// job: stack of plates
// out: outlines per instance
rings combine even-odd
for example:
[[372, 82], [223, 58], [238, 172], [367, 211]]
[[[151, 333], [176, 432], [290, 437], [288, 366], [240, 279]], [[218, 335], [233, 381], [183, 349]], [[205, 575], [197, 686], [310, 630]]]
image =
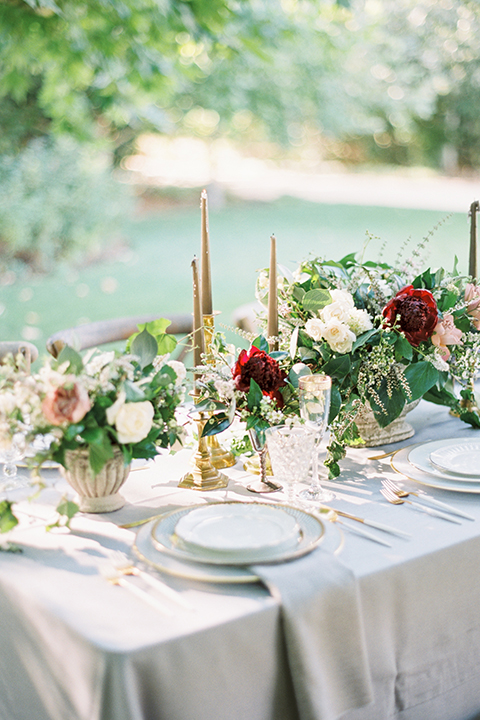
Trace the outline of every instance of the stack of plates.
[[228, 502], [184, 508], [165, 514], [140, 529], [134, 548], [141, 558], [160, 569], [175, 575], [204, 581], [221, 582], [251, 582], [259, 579], [246, 566], [256, 563], [278, 563], [299, 557], [315, 549], [325, 537], [325, 526], [318, 517], [294, 507], [278, 504]]
[[392, 459], [393, 468], [411, 479], [431, 487], [461, 492], [480, 493], [480, 441], [474, 440], [469, 441], [462, 438], [454, 438], [409, 446], [397, 452]]

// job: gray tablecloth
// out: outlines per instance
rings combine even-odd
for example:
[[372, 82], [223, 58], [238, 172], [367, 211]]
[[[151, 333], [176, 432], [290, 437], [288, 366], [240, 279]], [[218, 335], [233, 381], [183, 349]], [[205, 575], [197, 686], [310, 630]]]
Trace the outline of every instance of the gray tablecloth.
[[[298, 720], [298, 708], [292, 681], [292, 663], [285, 644], [280, 601], [259, 584], [235, 586], [200, 583], [164, 576], [195, 608], [191, 612], [177, 607], [169, 618], [124, 590], [107, 583], [98, 570], [109, 549], [129, 551], [135, 532], [116, 527], [179, 505], [227, 499], [253, 500], [244, 487], [247, 479], [241, 465], [229, 472], [232, 478], [227, 490], [203, 494], [177, 488], [188, 453], [164, 457], [149, 470], [133, 472], [122, 491], [129, 502], [123, 509], [102, 518], [77, 518], [70, 531], [44, 532], [42, 522], [30, 519], [32, 515], [51, 516], [53, 504], [64, 485], [45, 492], [35, 504], [25, 504], [25, 523], [11, 537], [25, 547], [22, 556], [0, 553], [0, 720], [213, 720]], [[435, 496], [469, 510], [478, 520], [457, 525], [429, 516], [410, 507], [387, 505], [378, 491], [383, 475], [399, 478], [385, 461], [366, 460], [375, 450], [350, 451], [333, 506], [411, 531], [412, 540], [381, 534], [393, 547], [386, 548], [345, 529], [345, 545], [338, 559], [355, 583], [358, 600], [358, 627], [363, 627], [365, 646], [358, 668], [366, 661], [373, 688], [373, 703], [345, 711], [342, 720], [431, 720], [468, 720], [480, 713], [480, 495], [431, 490]], [[436, 406], [423, 403], [410, 415], [418, 433], [412, 441], [477, 434]], [[327, 713], [328, 672], [337, 665], [344, 648], [323, 638], [314, 650], [324, 655], [316, 670], [321, 699], [312, 716], [325, 720]], [[324, 553], [337, 546], [338, 526], [329, 525]], [[347, 612], [344, 625], [345, 634], [354, 626]], [[333, 707], [332, 716], [347, 708]], [[314, 611], [311, 623], [321, 622]], [[345, 613], [339, 602], [338, 617]]]

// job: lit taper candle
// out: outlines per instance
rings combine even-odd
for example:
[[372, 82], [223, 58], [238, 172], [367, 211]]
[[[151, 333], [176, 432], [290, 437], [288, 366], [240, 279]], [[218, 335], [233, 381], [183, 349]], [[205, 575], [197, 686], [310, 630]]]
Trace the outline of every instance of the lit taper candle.
[[[267, 333], [269, 338], [278, 336], [278, 311], [277, 288], [277, 271], [276, 248], [276, 239], [273, 234], [270, 239], [271, 243], [270, 250], [269, 288], [268, 303], [268, 320]], [[270, 349], [274, 350], [278, 349], [278, 341], [270, 342]]]
[[193, 279], [193, 337], [194, 359], [194, 365], [197, 366], [202, 364], [202, 355], [205, 351], [204, 342], [203, 323], [201, 307], [201, 297], [198, 267], [198, 259], [194, 257], [191, 264], [192, 265]]
[[202, 311], [203, 315], [212, 315], [213, 309], [210, 263], [209, 228], [208, 223], [208, 197], [205, 188], [201, 194], [201, 270], [202, 292]]

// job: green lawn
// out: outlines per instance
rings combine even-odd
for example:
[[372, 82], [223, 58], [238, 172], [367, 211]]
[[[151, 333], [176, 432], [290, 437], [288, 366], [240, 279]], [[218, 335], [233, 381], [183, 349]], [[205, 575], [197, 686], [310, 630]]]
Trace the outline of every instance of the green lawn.
[[[200, 211], [194, 206], [168, 209], [146, 215], [131, 221], [124, 233], [131, 249], [113, 260], [68, 270], [60, 269], [53, 275], [0, 285], [0, 337], [7, 340], [24, 338], [33, 340], [43, 353], [46, 338], [53, 332], [82, 322], [140, 313], [157, 313], [161, 316], [176, 312], [191, 312], [191, 263], [194, 254], [200, 254]], [[349, 252], [362, 250], [367, 230], [387, 243], [384, 260], [393, 261], [402, 242], [411, 236], [412, 249], [430, 229], [448, 214], [441, 212], [338, 205], [327, 206], [286, 197], [271, 203], [232, 203], [217, 211], [210, 208], [210, 231], [214, 306], [221, 314], [217, 323], [231, 324], [231, 312], [239, 305], [252, 301], [257, 270], [269, 264], [269, 236], [274, 232], [278, 242], [278, 262], [292, 268], [311, 253], [337, 259]], [[467, 271], [469, 228], [465, 214], [453, 214], [435, 234], [428, 247], [428, 262], [433, 268], [441, 264], [451, 269], [454, 255], [458, 256], [460, 270]], [[365, 256], [376, 260], [382, 241], [373, 240]]]

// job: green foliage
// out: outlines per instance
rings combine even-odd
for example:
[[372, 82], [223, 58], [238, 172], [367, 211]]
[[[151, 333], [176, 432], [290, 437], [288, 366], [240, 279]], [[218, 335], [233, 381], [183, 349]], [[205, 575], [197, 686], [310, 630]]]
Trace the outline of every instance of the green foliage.
[[57, 261], [84, 257], [88, 251], [93, 252], [117, 235], [130, 206], [129, 193], [125, 186], [114, 180], [108, 167], [100, 165], [98, 156], [72, 140], [63, 139], [55, 142], [42, 140], [33, 141], [17, 155], [0, 155], [0, 263], [10, 264], [14, 261], [26, 263], [38, 271], [49, 271]]
[[5, 500], [0, 502], [0, 533], [5, 533], [12, 529], [18, 524], [18, 520], [15, 516], [12, 510], [13, 502]]
[[318, 145], [320, 153], [354, 162], [367, 159], [399, 164], [474, 165], [480, 163], [480, 5], [472, 0], [418, 5], [410, 0], [384, 0], [376, 3], [299, 1], [266, 3], [259, 0], [113, 0], [77, 2], [73, 0], [13, 0], [0, 5], [0, 153], [20, 148], [31, 139], [46, 134], [72, 134], [81, 139], [95, 140], [106, 135], [115, 143], [117, 160], [131, 150], [136, 136], [146, 128], [165, 133], [184, 131], [206, 137], [227, 133], [236, 138], [259, 140], [270, 139], [300, 149], [308, 144]]

